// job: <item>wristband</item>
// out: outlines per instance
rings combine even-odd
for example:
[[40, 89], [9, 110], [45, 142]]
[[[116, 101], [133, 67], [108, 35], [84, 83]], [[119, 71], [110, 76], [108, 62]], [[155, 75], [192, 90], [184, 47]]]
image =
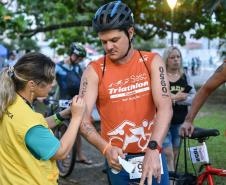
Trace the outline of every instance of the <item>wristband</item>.
[[111, 145], [109, 142], [105, 147], [103, 151], [102, 152], [102, 153], [104, 156], [107, 150]]
[[61, 125], [62, 121], [59, 119], [58, 118], [56, 113], [55, 115], [54, 113], [53, 118], [57, 126], [60, 125]]
[[62, 117], [59, 112], [55, 114], [57, 115], [56, 116], [58, 120], [63, 121], [66, 119]]

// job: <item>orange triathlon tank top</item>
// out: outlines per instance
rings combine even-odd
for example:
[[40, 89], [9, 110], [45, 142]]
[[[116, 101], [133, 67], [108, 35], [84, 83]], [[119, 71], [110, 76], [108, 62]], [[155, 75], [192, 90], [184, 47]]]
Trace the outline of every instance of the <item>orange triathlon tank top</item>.
[[101, 120], [101, 136], [108, 142], [115, 146], [121, 147], [125, 153], [135, 153], [144, 152], [150, 138], [154, 121], [156, 110], [152, 97], [151, 87], [150, 85], [151, 81], [147, 67], [149, 68], [155, 53], [147, 52], [141, 52], [135, 51], [131, 60], [125, 64], [116, 64], [110, 61], [110, 60], [106, 55], [106, 62], [104, 76], [102, 72], [104, 60], [104, 57], [90, 64], [99, 76], [98, 95], [96, 104]]

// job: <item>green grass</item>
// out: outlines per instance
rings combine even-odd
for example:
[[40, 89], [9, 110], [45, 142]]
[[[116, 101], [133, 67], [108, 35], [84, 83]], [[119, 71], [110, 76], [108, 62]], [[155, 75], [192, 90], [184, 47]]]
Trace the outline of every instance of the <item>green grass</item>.
[[[203, 107], [198, 115], [196, 120], [195, 121], [195, 125], [199, 127], [206, 128], [215, 128], [219, 130], [220, 131], [220, 135], [216, 137], [210, 137], [206, 142], [208, 149], [209, 156], [211, 164], [215, 167], [219, 168], [223, 168], [226, 169], [226, 138], [225, 134], [226, 126], [226, 105], [218, 104], [206, 103]], [[223, 177], [216, 177], [215, 180], [215, 184], [220, 185], [226, 185], [226, 177], [222, 178]], [[179, 171], [183, 171], [184, 167], [183, 166], [183, 152], [181, 149], [181, 153], [179, 165]], [[190, 172], [193, 172], [193, 168], [189, 159], [188, 166]], [[190, 145], [193, 146], [197, 146], [197, 141], [190, 140]], [[199, 165], [195, 165], [195, 167], [197, 170]]]

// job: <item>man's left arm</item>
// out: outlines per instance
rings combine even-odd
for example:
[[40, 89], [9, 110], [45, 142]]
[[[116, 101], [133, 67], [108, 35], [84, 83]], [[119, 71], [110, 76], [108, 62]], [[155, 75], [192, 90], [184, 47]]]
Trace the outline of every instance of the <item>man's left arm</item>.
[[[155, 122], [151, 137], [151, 142], [153, 140], [157, 142], [160, 147], [162, 147], [162, 144], [168, 131], [170, 120], [171, 122], [172, 114], [172, 102], [170, 96], [169, 83], [167, 78], [166, 71], [164, 63], [159, 55], [156, 55], [151, 63], [150, 71], [151, 77], [151, 87], [153, 98], [156, 108], [157, 111], [156, 116], [156, 122]], [[152, 185], [152, 175], [157, 178], [157, 181], [160, 182], [161, 178], [161, 167], [159, 157], [159, 152], [156, 148], [156, 150], [152, 150], [149, 148], [147, 148], [145, 156], [143, 163], [143, 171], [140, 185], [143, 185], [144, 181], [147, 176], [148, 180], [148, 185]]]
[[156, 122], [154, 126], [154, 129], [152, 133], [151, 140], [156, 140], [160, 146], [161, 146], [163, 142], [168, 131], [170, 120], [171, 122], [172, 114], [173, 114], [171, 96], [170, 98], [169, 82], [166, 73], [165, 65], [160, 56], [157, 55], [153, 60], [154, 60], [151, 64], [151, 86], [153, 97], [157, 112], [156, 117]]

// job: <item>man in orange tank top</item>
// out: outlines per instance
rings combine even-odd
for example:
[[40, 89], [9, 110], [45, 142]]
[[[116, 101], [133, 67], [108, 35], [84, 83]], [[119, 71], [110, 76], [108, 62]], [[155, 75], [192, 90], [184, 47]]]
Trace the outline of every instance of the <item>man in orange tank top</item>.
[[[93, 20], [93, 28], [97, 32], [105, 51], [105, 56], [91, 63], [86, 69], [83, 74], [80, 89], [80, 96], [84, 96], [87, 106], [87, 112], [83, 121], [80, 127], [82, 133], [90, 143], [94, 145], [106, 158], [107, 172], [111, 185], [146, 184], [150, 185], [159, 183], [163, 185], [168, 184], [168, 174], [166, 162], [164, 156], [161, 152], [162, 143], [166, 135], [172, 115], [172, 104], [170, 96], [169, 85], [164, 64], [159, 55], [155, 53], [140, 51], [135, 50], [132, 45], [132, 41], [134, 34], [134, 30], [133, 26], [134, 22], [132, 13], [129, 7], [120, 1], [114, 1], [100, 7], [97, 11]], [[101, 119], [101, 134], [99, 134], [91, 123], [90, 118], [95, 102]], [[124, 160], [129, 162], [129, 167], [125, 165], [128, 165]]]

